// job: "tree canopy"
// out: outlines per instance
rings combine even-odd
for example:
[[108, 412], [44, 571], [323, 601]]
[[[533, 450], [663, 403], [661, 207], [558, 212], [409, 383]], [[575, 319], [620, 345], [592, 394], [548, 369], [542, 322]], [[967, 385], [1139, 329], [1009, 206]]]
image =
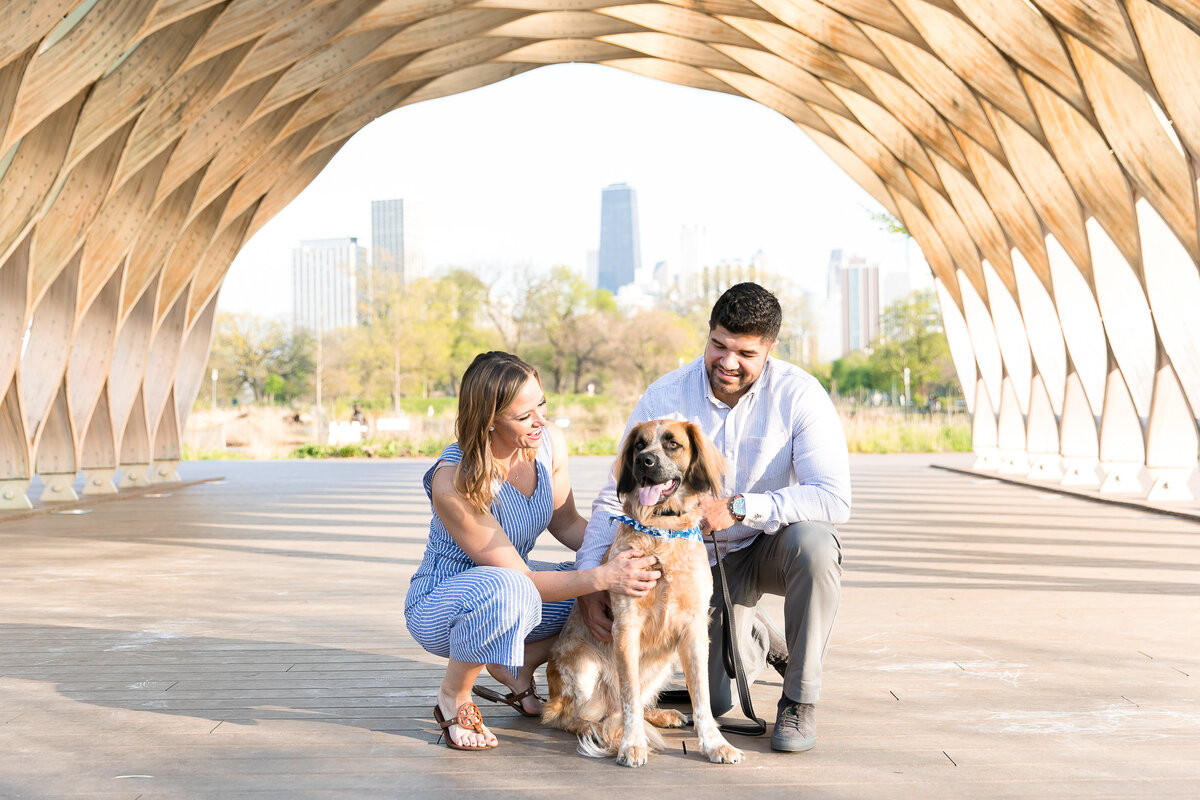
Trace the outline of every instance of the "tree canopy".
[[[611, 292], [595, 289], [570, 269], [558, 266], [549, 272], [487, 282], [473, 272], [459, 269], [402, 284], [391, 275], [374, 276], [362, 287], [358, 326], [321, 331], [319, 346], [315, 333], [247, 315], [219, 314], [209, 368], [218, 368], [222, 400], [249, 391], [257, 401], [293, 403], [314, 398], [318, 372], [324, 398], [359, 403], [381, 410], [398, 410], [401, 398], [455, 395], [462, 372], [477, 353], [500, 348], [517, 354], [538, 369], [548, 392], [582, 394], [592, 385], [602, 392], [636, 396], [652, 381], [702, 352], [709, 310], [698, 303], [620, 313]], [[887, 307], [882, 316], [879, 337], [868, 351], [851, 353], [827, 365], [801, 364], [839, 394], [903, 391], [903, 371], [907, 366], [915, 399], [943, 393], [956, 381], [933, 292], [916, 293]], [[785, 307], [785, 329], [779, 356], [800, 362], [801, 348], [794, 345], [814, 335], [816, 328], [801, 294], [779, 279], [772, 287]]]

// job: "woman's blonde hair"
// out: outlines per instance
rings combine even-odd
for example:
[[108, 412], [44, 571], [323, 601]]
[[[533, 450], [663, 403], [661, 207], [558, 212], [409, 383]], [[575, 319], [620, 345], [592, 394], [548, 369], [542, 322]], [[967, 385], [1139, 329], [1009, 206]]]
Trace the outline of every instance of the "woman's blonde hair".
[[[511, 404], [530, 377], [541, 380], [536, 370], [516, 356], [502, 351], [491, 351], [477, 356], [463, 374], [459, 395], [456, 436], [462, 455], [458, 468], [458, 489], [471, 506], [481, 514], [489, 513], [497, 488], [507, 479], [507, 468], [493, 456], [489, 429], [494, 425], [497, 415]], [[536, 451], [522, 451], [522, 456], [530, 460], [536, 457]]]

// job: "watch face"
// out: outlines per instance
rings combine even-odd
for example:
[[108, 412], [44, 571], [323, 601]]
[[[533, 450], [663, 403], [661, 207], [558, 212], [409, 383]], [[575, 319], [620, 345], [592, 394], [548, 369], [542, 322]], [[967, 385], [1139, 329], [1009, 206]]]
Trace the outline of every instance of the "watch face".
[[745, 497], [739, 495], [734, 498], [732, 505], [733, 514], [739, 517], [744, 517], [746, 513]]

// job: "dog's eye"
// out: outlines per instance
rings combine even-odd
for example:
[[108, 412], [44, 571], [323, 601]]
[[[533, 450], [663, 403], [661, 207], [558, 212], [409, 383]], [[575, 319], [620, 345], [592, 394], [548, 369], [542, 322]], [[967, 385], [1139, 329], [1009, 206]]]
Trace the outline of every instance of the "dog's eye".
[[669, 450], [673, 450], [680, 449], [682, 445], [678, 442], [671, 440], [667, 440], [664, 444], [665, 449]]
[[638, 440], [634, 445], [634, 450], [639, 451], [645, 448], [647, 443], [643, 440]]

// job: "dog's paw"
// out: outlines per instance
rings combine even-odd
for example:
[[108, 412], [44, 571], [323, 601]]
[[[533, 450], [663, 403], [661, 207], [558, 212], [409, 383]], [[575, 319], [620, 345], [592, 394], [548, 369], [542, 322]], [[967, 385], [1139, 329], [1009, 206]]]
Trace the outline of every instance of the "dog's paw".
[[653, 726], [661, 728], [681, 728], [691, 723], [688, 716], [674, 709], [646, 708], [644, 712], [644, 719]]
[[637, 745], [626, 745], [623, 742], [619, 749], [617, 757], [617, 763], [625, 766], [634, 767], [638, 767], [644, 765], [648, 759], [649, 749], [645, 744]]
[[723, 741], [712, 747], [702, 748], [704, 753], [712, 763], [727, 763], [732, 764], [741, 762], [744, 758], [744, 752], [727, 743]]

